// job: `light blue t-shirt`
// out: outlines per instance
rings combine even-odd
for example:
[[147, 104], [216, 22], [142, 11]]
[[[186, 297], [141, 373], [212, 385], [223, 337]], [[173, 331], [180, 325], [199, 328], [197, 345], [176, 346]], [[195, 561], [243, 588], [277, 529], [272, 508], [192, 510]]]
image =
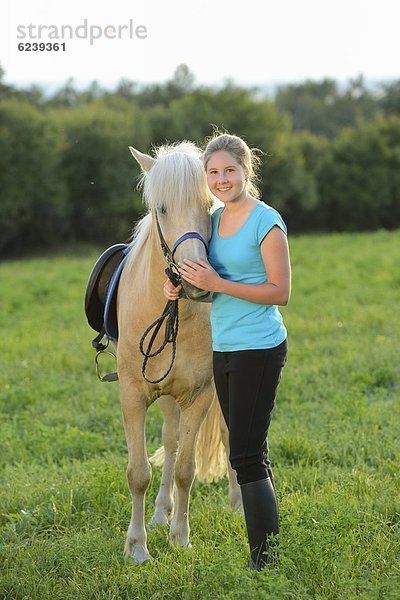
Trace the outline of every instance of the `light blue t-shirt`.
[[[229, 237], [221, 237], [218, 233], [219, 224], [223, 208], [217, 209], [212, 215], [212, 235], [209, 246], [209, 262], [220, 276], [231, 281], [250, 284], [265, 284], [268, 280], [259, 245], [273, 226], [278, 225], [287, 235], [287, 228], [281, 216], [276, 210], [260, 201], [259, 201], [239, 230]], [[258, 304], [221, 293], [215, 293], [211, 309], [211, 318], [213, 351], [233, 351], [251, 349], [264, 349], [276, 347], [286, 339], [287, 334], [281, 315], [276, 305]]]

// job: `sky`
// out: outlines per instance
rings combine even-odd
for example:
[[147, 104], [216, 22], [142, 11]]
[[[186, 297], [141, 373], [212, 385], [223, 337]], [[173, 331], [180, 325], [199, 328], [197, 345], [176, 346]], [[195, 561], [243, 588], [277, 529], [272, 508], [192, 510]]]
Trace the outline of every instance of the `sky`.
[[[141, 2], [118, 0], [102, 3], [98, 0], [68, 0], [62, 3], [51, 0], [5, 0], [1, 10], [0, 33], [0, 63], [5, 72], [5, 82], [22, 87], [35, 83], [49, 88], [60, 86], [70, 78], [83, 87], [95, 80], [104, 87], [114, 87], [122, 78], [141, 83], [163, 82], [170, 79], [179, 64], [186, 64], [195, 77], [195, 84], [222, 85], [229, 79], [240, 85], [266, 87], [308, 79], [319, 80], [328, 77], [341, 81], [347, 81], [361, 74], [370, 82], [381, 82], [400, 78], [400, 37], [398, 33], [400, 18], [400, 2], [396, 0], [206, 0], [197, 3], [186, 0], [146, 0]], [[58, 50], [28, 51], [26, 45], [38, 43], [66, 44]]]

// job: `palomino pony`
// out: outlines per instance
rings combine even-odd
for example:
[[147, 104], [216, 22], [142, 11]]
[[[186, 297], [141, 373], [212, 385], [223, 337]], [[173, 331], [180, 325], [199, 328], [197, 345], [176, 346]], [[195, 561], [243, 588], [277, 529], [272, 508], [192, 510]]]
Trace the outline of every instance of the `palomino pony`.
[[[161, 485], [156, 500], [152, 523], [167, 525], [171, 516], [170, 540], [179, 545], [189, 547], [189, 495], [195, 472], [195, 448], [200, 426], [209, 412], [198, 443], [209, 452], [205, 462], [211, 463], [220, 449], [218, 441], [220, 413], [216, 400], [213, 410], [209, 411], [213, 401], [212, 359], [209, 313], [209, 304], [200, 301], [209, 294], [182, 281], [186, 299], [179, 299], [179, 330], [174, 364], [167, 376], [160, 380], [168, 371], [171, 361], [171, 350], [169, 346], [146, 363], [146, 379], [141, 372], [143, 357], [140, 351], [140, 341], [146, 328], [163, 313], [166, 301], [162, 290], [165, 279], [165, 261], [160, 240], [160, 234], [170, 248], [174, 248], [174, 258], [176, 262], [185, 258], [206, 260], [206, 247], [210, 234], [210, 210], [212, 202], [200, 156], [200, 152], [192, 143], [184, 142], [180, 144], [158, 148], [155, 159], [130, 147], [132, 153], [144, 172], [142, 179], [145, 200], [149, 211], [138, 223], [119, 285], [117, 306], [119, 337], [117, 347], [117, 358], [123, 420], [129, 455], [127, 478], [132, 497], [132, 513], [124, 552], [137, 563], [142, 563], [151, 557], [148, 551], [144, 515], [144, 499], [152, 475], [146, 451], [145, 426], [146, 411], [154, 401], [158, 401], [164, 418], [162, 434], [164, 449], [164, 461]], [[240, 503], [240, 492], [234, 472], [228, 467], [230, 486], [230, 502], [236, 509]], [[160, 332], [154, 340], [154, 348], [158, 348], [164, 340]], [[227, 433], [225, 428], [222, 435], [227, 446]], [[202, 449], [198, 448], [198, 455], [202, 456]], [[208, 473], [209, 478], [216, 474]]]

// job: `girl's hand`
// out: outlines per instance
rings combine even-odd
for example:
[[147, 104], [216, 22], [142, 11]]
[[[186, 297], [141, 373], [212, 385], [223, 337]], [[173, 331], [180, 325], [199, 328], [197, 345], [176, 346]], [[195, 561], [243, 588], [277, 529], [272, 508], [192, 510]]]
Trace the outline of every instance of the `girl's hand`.
[[182, 285], [178, 285], [176, 288], [173, 284], [169, 279], [167, 279], [164, 284], [163, 289], [164, 294], [168, 300], [174, 301], [179, 299], [181, 290], [182, 289]]
[[178, 263], [181, 276], [189, 283], [198, 288], [206, 291], [213, 292], [219, 291], [219, 287], [221, 280], [221, 278], [208, 262], [201, 260], [194, 262], [188, 259], [184, 259], [183, 261]]

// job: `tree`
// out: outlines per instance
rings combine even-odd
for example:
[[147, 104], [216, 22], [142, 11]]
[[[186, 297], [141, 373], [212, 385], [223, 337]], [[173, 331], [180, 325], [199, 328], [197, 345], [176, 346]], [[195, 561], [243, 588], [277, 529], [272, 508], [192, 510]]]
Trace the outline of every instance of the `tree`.
[[149, 108], [155, 106], [159, 106], [168, 107], [172, 102], [185, 96], [193, 91], [194, 76], [186, 65], [182, 64], [175, 69], [173, 77], [164, 84], [151, 84], [144, 87], [137, 95], [136, 99], [139, 105], [143, 108]]
[[64, 85], [53, 94], [50, 99], [48, 103], [49, 106], [60, 107], [76, 107], [79, 103], [79, 93], [76, 89], [74, 85], [74, 78], [69, 78]]
[[374, 122], [360, 123], [357, 127], [344, 130], [333, 143], [328, 156], [319, 173], [319, 185], [321, 192], [321, 205], [325, 228], [332, 230], [372, 230], [380, 227], [395, 228], [400, 226], [400, 118], [396, 117], [385, 118], [379, 117]]
[[380, 110], [378, 99], [367, 88], [364, 78], [361, 75], [353, 80], [350, 80], [344, 90], [340, 91], [337, 83], [331, 79], [325, 79], [320, 82], [307, 80], [303, 83], [278, 88], [275, 100], [279, 110], [291, 114], [293, 131], [303, 131], [307, 130], [314, 134], [326, 136], [332, 139], [342, 128], [355, 125], [359, 119], [372, 119]]
[[66, 183], [71, 227], [75, 239], [81, 239], [106, 242], [124, 241], [128, 237], [134, 221], [142, 209], [141, 198], [135, 191], [135, 177], [139, 172], [128, 150], [129, 144], [145, 149], [149, 143], [145, 121], [133, 106], [123, 112], [112, 109], [103, 102], [99, 101], [61, 112], [54, 112], [53, 117], [64, 133], [64, 146], [62, 154], [62, 174]]
[[400, 79], [389, 84], [384, 85], [384, 92], [380, 102], [385, 114], [390, 115], [395, 115], [400, 116]]
[[57, 133], [41, 112], [26, 102], [11, 99], [0, 101], [0, 181], [2, 200], [0, 204], [0, 220], [2, 224], [2, 233], [0, 239], [0, 251], [5, 252], [29, 248], [40, 241], [49, 245], [66, 237], [66, 200], [65, 187], [59, 171], [60, 145]]

